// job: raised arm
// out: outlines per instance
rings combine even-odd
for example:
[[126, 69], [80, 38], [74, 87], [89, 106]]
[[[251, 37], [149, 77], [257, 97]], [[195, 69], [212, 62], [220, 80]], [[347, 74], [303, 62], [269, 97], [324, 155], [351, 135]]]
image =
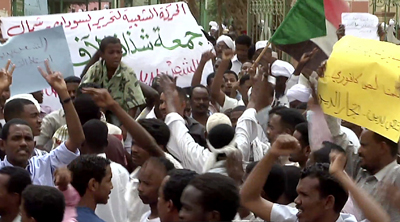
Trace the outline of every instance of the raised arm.
[[37, 68], [41, 74], [46, 80], [52, 88], [56, 90], [62, 104], [65, 114], [66, 121], [68, 129], [68, 133], [69, 137], [65, 144], [66, 146], [71, 152], [76, 153], [78, 149], [84, 141], [85, 139], [82, 127], [80, 121], [68, 92], [66, 84], [60, 72], [53, 72], [50, 67], [48, 60], [45, 61], [46, 71], [45, 71], [40, 67]]
[[214, 53], [211, 52], [213, 51], [208, 51], [202, 54], [200, 62], [194, 74], [192, 79], [191, 86], [193, 87], [197, 85], [201, 84], [202, 74], [205, 66], [207, 62], [215, 57]]
[[0, 69], [0, 95], [2, 94], [5, 89], [6, 89], [11, 85], [12, 81], [12, 75], [15, 69], [15, 64], [12, 65], [10, 69], [11, 61], [12, 60], [8, 60], [5, 66], [5, 67]]
[[287, 156], [296, 151], [300, 146], [298, 141], [293, 137], [289, 135], [280, 135], [274, 143], [271, 148], [259, 163], [255, 167], [246, 180], [241, 191], [241, 203], [244, 207], [248, 209], [260, 218], [266, 221], [271, 221], [271, 214], [273, 206], [273, 203], [261, 197], [262, 190], [274, 163], [277, 162], [280, 156]]
[[350, 192], [355, 202], [365, 216], [368, 221], [373, 222], [387, 222], [391, 221], [389, 216], [387, 212], [383, 209], [381, 205], [374, 200], [369, 194], [362, 189], [358, 187], [352, 179], [344, 172], [344, 168], [346, 164], [346, 158], [344, 154], [337, 152], [333, 152], [330, 154], [331, 162], [329, 170], [332, 175], [341, 183], [344, 188]]
[[93, 99], [99, 107], [109, 110], [114, 113], [114, 114], [123, 125], [135, 141], [135, 143], [141, 147], [146, 150], [153, 156], [157, 156], [157, 157], [165, 155], [152, 136], [138, 123], [114, 100], [106, 89], [83, 88], [83, 92], [91, 95]]
[[211, 95], [212, 97], [221, 107], [224, 106], [225, 98], [225, 94], [221, 89], [222, 84], [224, 83], [223, 79], [223, 75], [227, 69], [228, 71], [229, 63], [234, 55], [234, 53], [232, 50], [228, 49], [223, 51], [222, 61], [219, 67], [218, 68], [211, 87]]

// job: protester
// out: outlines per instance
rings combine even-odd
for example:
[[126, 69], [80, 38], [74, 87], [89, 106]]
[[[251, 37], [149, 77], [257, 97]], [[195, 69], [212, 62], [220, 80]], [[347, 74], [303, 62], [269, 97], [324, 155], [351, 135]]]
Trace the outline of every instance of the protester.
[[205, 86], [201, 85], [199, 85], [191, 88], [191, 92], [189, 96], [190, 98], [190, 104], [192, 113], [192, 117], [197, 121], [204, 126], [206, 125], [209, 115], [210, 117], [209, 108], [209, 102], [210, 96], [208, 90]]
[[29, 173], [25, 169], [17, 167], [4, 167], [0, 169], [0, 221], [8, 221], [12, 222], [17, 221], [21, 221], [20, 210], [21, 203], [22, 199], [22, 193], [25, 188], [32, 183]]
[[163, 180], [159, 190], [157, 207], [159, 216], [161, 222], [170, 222], [179, 221], [179, 213], [182, 207], [180, 199], [184, 189], [188, 185], [190, 181], [194, 179], [198, 175], [193, 171], [182, 169], [175, 169], [169, 171], [167, 176]]
[[[112, 174], [112, 180], [113, 187], [110, 194], [108, 203], [104, 205], [99, 205], [96, 209], [95, 213], [103, 220], [109, 222], [113, 222], [126, 221], [128, 218], [128, 210], [124, 196], [126, 191], [126, 185], [129, 181], [129, 173], [124, 167], [117, 163], [111, 161], [110, 166]], [[104, 123], [99, 120], [93, 119], [86, 122], [83, 126], [83, 130], [85, 134], [85, 141], [81, 147], [82, 154], [94, 154], [100, 157], [107, 158], [105, 150], [108, 145], [108, 129], [105, 123]]]
[[[145, 104], [145, 100], [141, 89], [135, 74], [131, 68], [121, 61], [122, 57], [122, 46], [120, 40], [117, 38], [109, 36], [103, 39], [100, 44], [100, 48], [85, 67], [90, 67], [84, 70], [82, 78], [82, 83], [93, 82], [109, 90], [113, 98], [117, 101], [119, 105], [133, 117], [135, 117], [138, 106]], [[122, 125], [111, 115], [109, 121], [118, 126]]]
[[181, 197], [181, 201], [182, 207], [179, 214], [180, 221], [194, 222], [201, 221], [232, 221], [236, 215], [239, 204], [239, 198], [238, 189], [233, 180], [220, 174], [210, 173], [206, 173], [195, 177], [184, 190]]
[[68, 165], [68, 169], [72, 172], [72, 185], [78, 192], [81, 198], [77, 207], [77, 222], [84, 222], [88, 221], [99, 222], [105, 222], [101, 219], [94, 213], [98, 204], [107, 204], [112, 188], [113, 190], [112, 177], [112, 172], [110, 166], [110, 161], [103, 157], [99, 157], [95, 155], [85, 155], [77, 158]]
[[62, 222], [64, 214], [65, 206], [65, 201], [62, 193], [54, 187], [44, 186], [30, 185], [22, 192], [21, 215], [21, 222]]
[[237, 75], [240, 72], [243, 64], [248, 61], [248, 52], [250, 47], [252, 43], [252, 39], [249, 36], [245, 35], [241, 35], [235, 39], [235, 54], [236, 54], [232, 59], [232, 65], [233, 63], [231, 70], [235, 72]]
[[[84, 136], [80, 122], [69, 96], [65, 82], [62, 77], [61, 73], [51, 71], [48, 61], [45, 61], [46, 68], [46, 72], [39, 68], [40, 73], [46, 80], [57, 92], [59, 96], [65, 112], [70, 138], [50, 153], [40, 156], [32, 156], [34, 148], [34, 142], [32, 130], [30, 126], [26, 121], [19, 119], [14, 119], [8, 122], [4, 127], [1, 134], [2, 139], [0, 142], [6, 154], [5, 160], [0, 162], [0, 168], [7, 166], [17, 166], [27, 169], [31, 176], [33, 184], [42, 185], [54, 186], [53, 170], [66, 165], [76, 158], [79, 154], [78, 148], [84, 140]], [[8, 87], [11, 82], [2, 78], [2, 83]], [[3, 69], [0, 74], [4, 76], [9, 75], [9, 72]], [[36, 110], [35, 118], [39, 112]]]
[[157, 158], [151, 156], [144, 164], [140, 170], [138, 178], [139, 180], [139, 184], [138, 189], [140, 198], [144, 204], [148, 204], [151, 210], [143, 214], [140, 220], [142, 222], [150, 221], [151, 222], [159, 222], [160, 220], [157, 206], [158, 204], [158, 191], [164, 178], [168, 173], [169, 171], [174, 169], [174, 165], [168, 160], [163, 157]]
[[[47, 115], [42, 119], [40, 135], [35, 138], [36, 144], [39, 149], [43, 150], [50, 151], [52, 146], [52, 138], [55, 132], [62, 126], [66, 124], [64, 109], [60, 109], [54, 111]], [[80, 78], [76, 77], [66, 77], [64, 80], [67, 86], [67, 90], [69, 95], [72, 100], [75, 100], [77, 90], [80, 82]]]

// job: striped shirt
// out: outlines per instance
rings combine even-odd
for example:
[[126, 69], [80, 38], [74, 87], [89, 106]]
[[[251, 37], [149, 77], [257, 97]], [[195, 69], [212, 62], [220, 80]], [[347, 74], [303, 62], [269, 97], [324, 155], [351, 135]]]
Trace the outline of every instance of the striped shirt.
[[[80, 155], [80, 152], [72, 153], [65, 145], [65, 143], [63, 143], [55, 149], [48, 153], [40, 156], [36, 155], [32, 157], [28, 160], [28, 164], [26, 169], [31, 176], [33, 184], [37, 185], [54, 186], [54, 178], [53, 176], [56, 169], [67, 165]], [[7, 155], [2, 162], [0, 160], [0, 168], [9, 166], [13, 166], [7, 159]]]

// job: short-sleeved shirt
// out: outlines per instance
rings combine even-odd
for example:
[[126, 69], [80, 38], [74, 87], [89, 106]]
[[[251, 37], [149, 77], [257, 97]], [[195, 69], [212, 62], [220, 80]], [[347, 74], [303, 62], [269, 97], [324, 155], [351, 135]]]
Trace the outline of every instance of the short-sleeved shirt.
[[127, 111], [135, 107], [145, 104], [145, 99], [141, 90], [139, 82], [133, 70], [122, 62], [121, 62], [114, 75], [109, 79], [107, 74], [107, 70], [104, 59], [92, 65], [87, 72], [83, 78], [82, 83], [88, 83], [90, 82], [99, 84], [103, 88], [108, 89], [113, 99], [117, 101], [122, 108]]
[[93, 210], [87, 207], [78, 207], [76, 208], [77, 214], [77, 218], [76, 218], [78, 222], [105, 222], [105, 221], [98, 217]]

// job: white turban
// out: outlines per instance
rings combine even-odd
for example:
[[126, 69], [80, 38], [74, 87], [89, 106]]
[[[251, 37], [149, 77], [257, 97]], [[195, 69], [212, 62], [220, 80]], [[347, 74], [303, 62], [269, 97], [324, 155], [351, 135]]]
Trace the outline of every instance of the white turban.
[[281, 60], [276, 60], [273, 64], [272, 62], [271, 71], [272, 75], [276, 77], [282, 76], [285, 77], [290, 78], [292, 74], [293, 74], [295, 70], [293, 66], [289, 63]]
[[309, 99], [311, 94], [311, 89], [307, 87], [302, 84], [296, 84], [287, 91], [287, 97], [289, 102], [291, 102], [297, 100], [304, 103], [304, 102], [308, 102]]
[[[257, 50], [265, 48], [268, 44], [268, 41], [258, 41], [255, 46], [255, 50], [257, 51]], [[269, 47], [270, 48], [272, 48], [271, 44]]]
[[216, 41], [217, 45], [219, 42], [224, 42], [228, 47], [229, 48], [233, 50], [235, 50], [235, 45], [234, 41], [228, 36], [226, 35], [222, 35], [217, 39], [217, 43]]
[[31, 101], [35, 106], [38, 110], [39, 113], [41, 110], [40, 105], [36, 99], [30, 94], [17, 94], [19, 95], [15, 95], [11, 97], [7, 100], [6, 100], [5, 104], [6, 104], [12, 100], [17, 99], [25, 99]]
[[210, 21], [209, 24], [210, 27], [211, 25], [211, 28], [215, 28], [216, 31], [217, 29], [218, 31], [219, 27], [218, 23], [214, 21]]

